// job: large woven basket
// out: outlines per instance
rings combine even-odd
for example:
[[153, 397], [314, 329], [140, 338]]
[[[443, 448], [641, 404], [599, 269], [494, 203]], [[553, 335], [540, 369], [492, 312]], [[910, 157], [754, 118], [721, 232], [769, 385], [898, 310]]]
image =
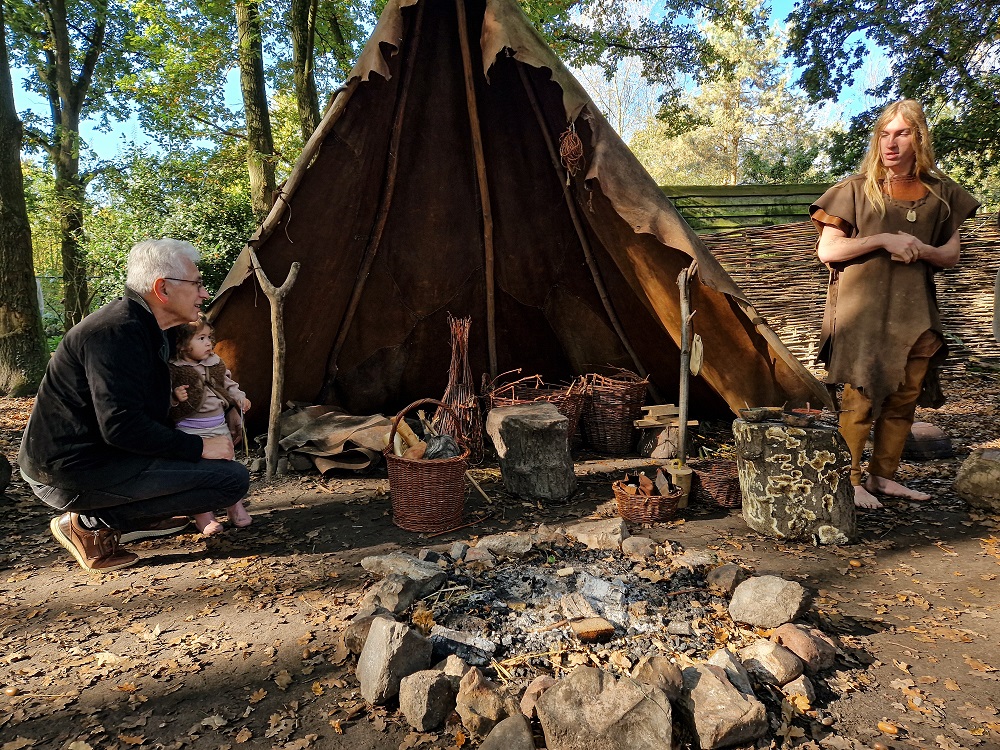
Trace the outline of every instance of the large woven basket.
[[406, 459], [395, 455], [392, 448], [399, 423], [408, 412], [425, 404], [441, 406], [450, 411], [455, 423], [460, 424], [452, 408], [435, 399], [424, 399], [411, 404], [397, 414], [393, 422], [388, 444], [384, 452], [388, 470], [393, 521], [395, 525], [408, 531], [436, 533], [449, 530], [461, 525], [464, 510], [465, 488], [465, 475], [468, 464], [469, 450], [462, 438], [460, 425], [454, 437], [462, 449], [461, 456], [447, 459], [427, 460]]
[[626, 454], [632, 450], [636, 436], [634, 421], [641, 418], [648, 380], [634, 373], [622, 370], [613, 377], [608, 377], [598, 374], [590, 374], [586, 376], [588, 392], [582, 418], [584, 437], [591, 447], [598, 452], [616, 455]]
[[491, 386], [488, 393], [484, 394], [490, 409], [542, 401], [551, 402], [562, 415], [569, 419], [568, 432], [571, 438], [575, 434], [584, 408], [587, 386], [584, 377], [578, 378], [568, 385], [544, 384], [540, 376], [535, 375], [499, 386]]
[[736, 461], [722, 458], [714, 458], [691, 461], [689, 465], [694, 471], [694, 480], [691, 494], [695, 500], [707, 504], [715, 504], [722, 507], [731, 508], [742, 507], [742, 498]]
[[617, 505], [619, 515], [625, 520], [637, 523], [651, 523], [671, 520], [676, 514], [678, 504], [683, 492], [678, 489], [675, 494], [667, 496], [649, 496], [628, 493], [622, 481], [615, 481], [612, 486]]

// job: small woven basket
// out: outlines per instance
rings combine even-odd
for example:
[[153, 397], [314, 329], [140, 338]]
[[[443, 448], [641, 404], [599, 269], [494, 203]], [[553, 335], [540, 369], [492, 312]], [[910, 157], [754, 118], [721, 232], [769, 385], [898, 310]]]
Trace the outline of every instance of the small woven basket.
[[695, 500], [707, 504], [714, 504], [727, 508], [736, 508], [742, 506], [742, 498], [736, 461], [720, 458], [693, 461], [688, 464], [694, 471], [694, 478], [692, 495]]
[[388, 444], [383, 452], [387, 465], [394, 525], [408, 531], [437, 533], [460, 526], [464, 510], [465, 488], [465, 474], [468, 465], [469, 449], [462, 438], [460, 427], [454, 436], [462, 451], [461, 455], [449, 459], [421, 460], [408, 459], [395, 455], [392, 449], [397, 428], [406, 413], [425, 404], [433, 404], [448, 409], [458, 425], [457, 416], [450, 407], [435, 399], [424, 399], [411, 404], [397, 414], [393, 422]]
[[583, 414], [583, 429], [585, 439], [594, 450], [605, 454], [619, 455], [631, 452], [636, 436], [634, 422], [641, 417], [648, 380], [624, 369], [611, 378], [598, 374], [586, 375], [588, 392]]
[[562, 415], [569, 419], [568, 432], [571, 438], [576, 432], [584, 407], [587, 390], [585, 378], [578, 378], [568, 385], [556, 385], [543, 383], [540, 377], [536, 375], [492, 388], [485, 396], [490, 409], [542, 401], [551, 402]]
[[683, 493], [679, 490], [674, 494], [667, 496], [649, 496], [628, 493], [622, 481], [617, 481], [612, 484], [619, 515], [625, 520], [637, 523], [650, 523], [671, 520], [676, 514], [678, 503]]

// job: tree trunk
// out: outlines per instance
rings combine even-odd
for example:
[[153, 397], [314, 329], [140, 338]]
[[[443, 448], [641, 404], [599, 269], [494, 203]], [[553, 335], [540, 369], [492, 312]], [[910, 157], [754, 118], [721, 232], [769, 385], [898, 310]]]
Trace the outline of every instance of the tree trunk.
[[48, 360], [37, 297], [29, 222], [24, 198], [20, 156], [22, 128], [15, 106], [6, 45], [3, 6], [0, 2], [0, 396], [23, 396], [36, 392]]
[[236, 0], [235, 6], [238, 38], [238, 56], [249, 146], [248, 165], [250, 180], [252, 209], [258, 222], [262, 222], [271, 209], [275, 187], [273, 148], [273, 141], [267, 101], [262, 49], [262, 37], [258, 3], [254, 0]]
[[314, 53], [316, 13], [318, 0], [291, 0], [291, 34], [293, 50], [294, 80], [297, 104], [303, 141], [306, 142], [319, 124], [320, 114], [314, 75]]

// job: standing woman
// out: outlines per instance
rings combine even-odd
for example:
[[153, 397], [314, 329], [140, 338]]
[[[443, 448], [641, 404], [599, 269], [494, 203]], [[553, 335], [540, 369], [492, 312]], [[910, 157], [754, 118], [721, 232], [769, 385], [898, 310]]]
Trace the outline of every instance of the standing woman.
[[[918, 405], [938, 407], [945, 402], [935, 370], [948, 354], [942, 336], [934, 282], [936, 271], [957, 265], [960, 249], [959, 226], [976, 211], [980, 203], [938, 169], [922, 105], [913, 100], [899, 100], [886, 108], [877, 121], [860, 172], [831, 187], [809, 210], [819, 233], [817, 257], [831, 269], [819, 356], [827, 365], [829, 383], [844, 384], [840, 428], [852, 455], [851, 479], [857, 507], [872, 509], [883, 507], [874, 493], [914, 500], [929, 500], [930, 496], [903, 486], [893, 479]], [[866, 482], [862, 483], [861, 456], [874, 421], [874, 448]]]

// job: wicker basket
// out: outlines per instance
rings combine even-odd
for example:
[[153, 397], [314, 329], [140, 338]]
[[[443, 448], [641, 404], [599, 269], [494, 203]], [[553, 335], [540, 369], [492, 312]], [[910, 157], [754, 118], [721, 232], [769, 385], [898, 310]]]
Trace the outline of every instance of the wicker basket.
[[396, 415], [384, 454], [387, 465], [394, 524], [407, 531], [436, 533], [452, 529], [461, 524], [464, 509], [465, 489], [465, 475], [469, 451], [459, 431], [454, 437], [463, 451], [460, 456], [447, 459], [427, 460], [406, 459], [395, 455], [392, 448], [399, 423], [407, 412], [425, 404], [443, 406], [450, 411], [457, 422], [457, 417], [451, 408], [434, 399], [424, 399], [411, 404]]
[[671, 520], [676, 514], [678, 503], [682, 495], [680, 490], [670, 496], [649, 496], [628, 493], [622, 481], [617, 481], [612, 484], [619, 515], [625, 520], [637, 523], [650, 523]]
[[598, 452], [616, 455], [626, 454], [632, 450], [636, 435], [634, 421], [641, 418], [648, 380], [624, 370], [611, 377], [595, 374], [586, 375], [588, 393], [582, 417], [584, 436], [589, 445]]
[[553, 403], [559, 412], [569, 420], [568, 433], [572, 437], [576, 432], [584, 407], [587, 390], [585, 378], [578, 378], [568, 385], [551, 385], [543, 383], [540, 377], [536, 375], [499, 386], [492, 386], [488, 393], [484, 394], [490, 409], [542, 401]]
[[731, 508], [742, 507], [742, 498], [736, 461], [720, 458], [693, 461], [688, 464], [694, 471], [695, 479], [693, 483], [692, 495], [695, 500], [707, 504], [715, 504], [722, 507]]

